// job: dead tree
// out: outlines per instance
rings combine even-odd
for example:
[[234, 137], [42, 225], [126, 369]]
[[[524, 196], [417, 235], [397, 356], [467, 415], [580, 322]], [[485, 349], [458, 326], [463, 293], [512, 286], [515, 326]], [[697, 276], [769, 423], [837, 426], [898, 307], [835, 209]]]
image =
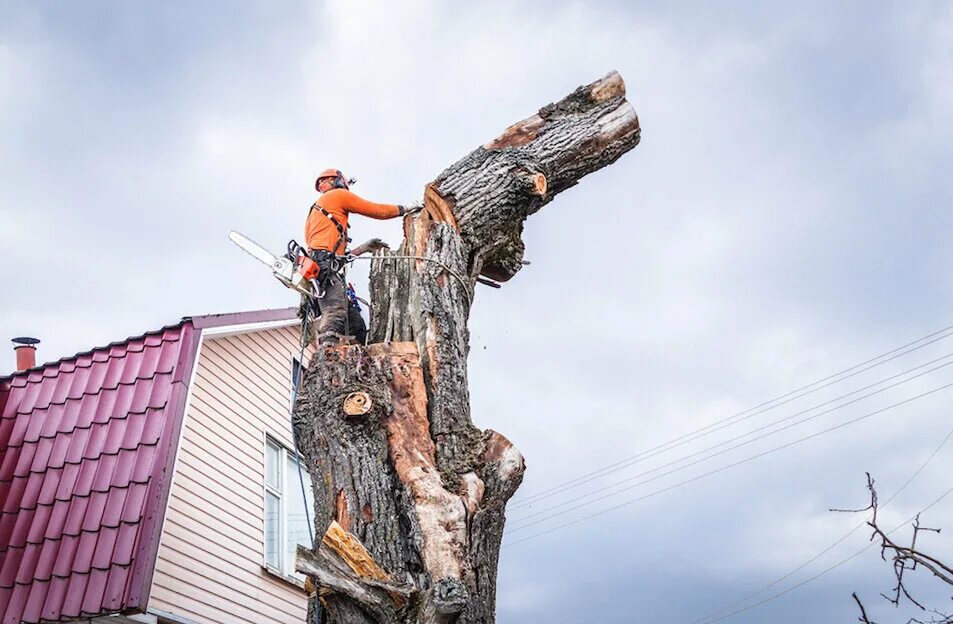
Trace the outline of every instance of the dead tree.
[[610, 164], [639, 143], [639, 123], [620, 76], [615, 71], [520, 122], [454, 164], [425, 187], [422, 213], [404, 220], [404, 241], [398, 250], [377, 257], [371, 265], [371, 344], [319, 348], [305, 376], [293, 421], [300, 447], [313, 479], [316, 536], [324, 536], [313, 550], [299, 546], [297, 568], [315, 583], [332, 622], [339, 624], [378, 623], [492, 623], [495, 618], [496, 576], [506, 503], [523, 480], [524, 458], [501, 433], [476, 429], [471, 420], [467, 378], [468, 318], [477, 282], [496, 285], [513, 277], [524, 265], [521, 235], [525, 219], [588, 174]]
[[[906, 624], [953, 624], [953, 614], [927, 607], [914, 597], [910, 592], [905, 579], [905, 573], [915, 571], [919, 567], [932, 573], [934, 577], [949, 586], [953, 592], [953, 568], [935, 557], [918, 549], [917, 541], [921, 532], [940, 533], [940, 529], [923, 527], [920, 523], [920, 513], [914, 517], [912, 523], [912, 534], [909, 547], [899, 544], [891, 536], [897, 529], [887, 531], [883, 530], [878, 521], [879, 502], [873, 479], [867, 472], [867, 486], [870, 496], [870, 504], [862, 509], [833, 509], [832, 511], [855, 513], [870, 512], [872, 517], [866, 523], [872, 530], [870, 541], [879, 543], [883, 561], [891, 560], [896, 584], [890, 594], [881, 593], [881, 596], [897, 608], [904, 598], [929, 616], [928, 620], [912, 618]], [[858, 620], [866, 624], [877, 624], [868, 618], [865, 608], [857, 594], [853, 592], [852, 596], [862, 613]]]

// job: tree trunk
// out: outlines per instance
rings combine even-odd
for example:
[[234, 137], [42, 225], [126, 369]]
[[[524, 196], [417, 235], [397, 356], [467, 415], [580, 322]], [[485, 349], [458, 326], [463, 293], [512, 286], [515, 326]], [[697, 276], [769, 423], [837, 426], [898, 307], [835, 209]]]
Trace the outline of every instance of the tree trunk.
[[300, 546], [297, 567], [315, 583], [334, 624], [381, 623], [492, 623], [495, 618], [496, 576], [506, 503], [523, 480], [523, 457], [501, 433], [476, 429], [470, 415], [466, 362], [469, 346], [467, 322], [477, 280], [507, 281], [523, 266], [521, 233], [524, 220], [585, 175], [612, 163], [639, 142], [639, 125], [620, 76], [614, 72], [512, 126], [495, 139], [449, 167], [425, 188], [423, 212], [404, 219], [404, 242], [398, 250], [376, 257], [371, 268], [371, 345], [318, 348], [304, 379], [293, 421], [302, 454], [313, 478], [316, 535], [324, 537], [313, 552]]

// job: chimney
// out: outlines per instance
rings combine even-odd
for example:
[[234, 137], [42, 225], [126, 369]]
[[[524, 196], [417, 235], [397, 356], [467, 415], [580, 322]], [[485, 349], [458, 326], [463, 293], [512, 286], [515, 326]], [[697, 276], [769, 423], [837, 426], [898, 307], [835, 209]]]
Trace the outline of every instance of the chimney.
[[36, 366], [36, 349], [35, 345], [40, 342], [38, 339], [30, 337], [18, 337], [11, 340], [13, 341], [16, 355], [16, 366], [17, 371], [23, 371], [32, 368]]

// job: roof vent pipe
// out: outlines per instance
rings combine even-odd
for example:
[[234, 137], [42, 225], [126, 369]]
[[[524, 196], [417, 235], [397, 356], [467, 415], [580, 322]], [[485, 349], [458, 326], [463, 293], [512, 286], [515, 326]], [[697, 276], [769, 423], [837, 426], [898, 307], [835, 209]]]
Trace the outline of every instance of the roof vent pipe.
[[12, 339], [16, 355], [16, 371], [23, 371], [32, 368], [36, 366], [36, 344], [39, 344], [40, 340], [30, 337], [18, 337]]

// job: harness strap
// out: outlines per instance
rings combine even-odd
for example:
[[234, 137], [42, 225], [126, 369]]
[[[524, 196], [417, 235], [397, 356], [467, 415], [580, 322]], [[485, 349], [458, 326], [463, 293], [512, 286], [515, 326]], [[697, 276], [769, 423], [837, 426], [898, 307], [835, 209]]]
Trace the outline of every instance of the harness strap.
[[330, 213], [316, 202], [311, 206], [311, 210], [318, 210], [328, 218], [339, 232], [339, 238], [334, 251], [336, 252], [342, 241], [346, 241], [348, 243], [352, 242], [351, 238], [347, 236], [347, 230], [350, 226], [350, 223], [346, 228]]

